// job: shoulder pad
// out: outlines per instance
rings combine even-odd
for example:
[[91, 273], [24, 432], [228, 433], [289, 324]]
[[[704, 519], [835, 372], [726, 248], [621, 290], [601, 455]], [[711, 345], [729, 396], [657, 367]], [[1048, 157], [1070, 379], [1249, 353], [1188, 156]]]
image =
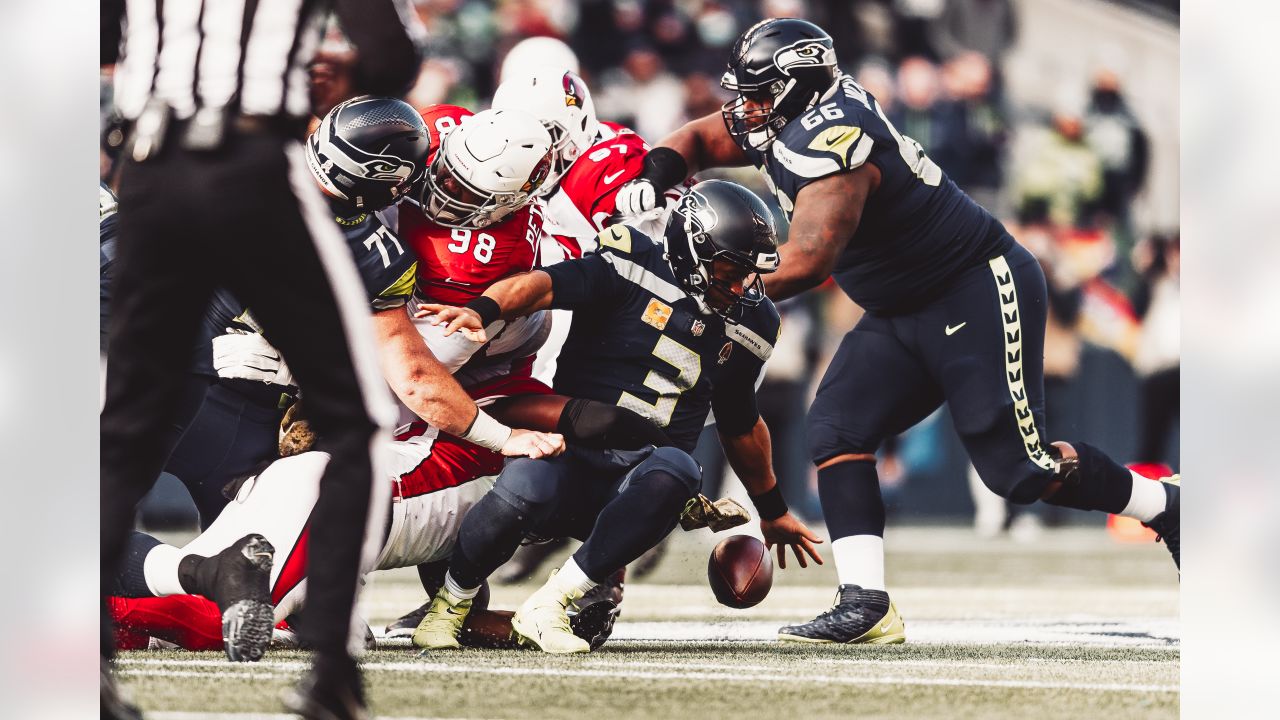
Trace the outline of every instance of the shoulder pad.
[[768, 360], [780, 336], [781, 326], [780, 316], [773, 302], [766, 298], [760, 305], [747, 311], [739, 323], [726, 325], [726, 335], [732, 340], [748, 350], [763, 362]]
[[616, 255], [643, 256], [653, 254], [655, 250], [660, 251], [665, 250], [661, 243], [651, 238], [643, 232], [631, 226], [619, 224], [610, 226], [598, 234], [596, 239], [599, 245], [599, 251], [606, 251]]
[[848, 124], [821, 125], [812, 132], [793, 133], [785, 140], [780, 136], [771, 146], [771, 153], [785, 169], [802, 178], [815, 179], [839, 172], [857, 168], [865, 162], [873, 148], [874, 140], [859, 127]]

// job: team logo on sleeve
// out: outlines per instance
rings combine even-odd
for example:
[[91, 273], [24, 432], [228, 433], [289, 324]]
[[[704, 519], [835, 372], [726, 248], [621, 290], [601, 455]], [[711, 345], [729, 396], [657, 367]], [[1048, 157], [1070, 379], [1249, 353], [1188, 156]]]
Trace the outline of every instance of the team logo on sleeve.
[[663, 330], [669, 322], [672, 312], [672, 307], [665, 304], [655, 298], [651, 299], [642, 316], [642, 321], [651, 326], [659, 330]]

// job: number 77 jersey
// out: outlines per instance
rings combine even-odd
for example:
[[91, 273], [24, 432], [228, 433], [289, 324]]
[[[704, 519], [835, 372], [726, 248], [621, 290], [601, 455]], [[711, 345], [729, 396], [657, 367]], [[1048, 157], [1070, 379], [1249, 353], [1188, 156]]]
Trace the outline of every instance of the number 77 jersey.
[[[849, 77], [841, 77], [813, 108], [789, 122], [764, 152], [741, 143], [749, 161], [760, 170], [790, 220], [802, 190], [813, 182], [871, 164], [880, 171], [880, 183], [866, 200], [858, 227], [837, 259], [832, 275], [848, 296], [869, 312], [887, 315], [910, 311], [941, 295], [956, 277], [1009, 250], [1013, 241], [999, 221], [963, 193], [927, 155], [920, 143], [897, 132], [873, 96]], [[841, 201], [823, 198], [822, 204]]]

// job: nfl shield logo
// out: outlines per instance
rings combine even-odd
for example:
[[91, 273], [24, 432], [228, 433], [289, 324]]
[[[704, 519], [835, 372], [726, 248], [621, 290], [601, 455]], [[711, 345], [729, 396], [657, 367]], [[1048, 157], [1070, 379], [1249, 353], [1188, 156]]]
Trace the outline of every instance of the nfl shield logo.
[[702, 335], [705, 329], [705, 325], [702, 321], [698, 320], [694, 320], [692, 324], [691, 329], [692, 334], [696, 337]]

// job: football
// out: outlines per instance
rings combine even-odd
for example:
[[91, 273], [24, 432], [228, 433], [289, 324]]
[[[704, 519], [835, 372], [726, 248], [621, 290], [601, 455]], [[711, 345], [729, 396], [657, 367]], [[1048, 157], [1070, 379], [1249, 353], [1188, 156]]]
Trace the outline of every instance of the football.
[[773, 563], [767, 548], [760, 540], [748, 535], [734, 535], [720, 542], [711, 553], [708, 563], [708, 581], [715, 596], [721, 604], [737, 609], [749, 608], [759, 603], [767, 596], [772, 584]]

